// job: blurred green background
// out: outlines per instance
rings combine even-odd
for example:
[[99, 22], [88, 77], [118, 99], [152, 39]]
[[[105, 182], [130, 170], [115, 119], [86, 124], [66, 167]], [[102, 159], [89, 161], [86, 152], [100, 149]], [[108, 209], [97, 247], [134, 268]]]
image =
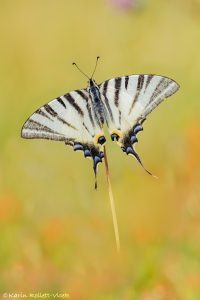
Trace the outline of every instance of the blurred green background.
[[[0, 292], [29, 292], [69, 293], [71, 299], [80, 300], [122, 300], [195, 300], [200, 298], [200, 136], [200, 0], [154, 0], [138, 1], [136, 6], [123, 5], [123, 1], [89, 0], [68, 1], [64, 0], [0, 0], [0, 34], [1, 38], [0, 57], [0, 232]], [[152, 73], [165, 75], [174, 78], [181, 86], [180, 91], [156, 109], [144, 124], [144, 132], [140, 135], [137, 149], [147, 167], [158, 176], [159, 181], [147, 176], [135, 160], [124, 155], [119, 147], [108, 141], [107, 148], [113, 189], [116, 205], [122, 249], [119, 256], [116, 252], [104, 167], [100, 165], [98, 174], [99, 190], [95, 192], [91, 161], [84, 159], [82, 153], [76, 153], [62, 143], [42, 140], [21, 140], [20, 131], [25, 120], [39, 107], [50, 100], [71, 90], [86, 87], [86, 79], [70, 64], [75, 60], [85, 72], [91, 74], [97, 54], [101, 57], [96, 74], [96, 81], [100, 82], [116, 76], [141, 73]]]

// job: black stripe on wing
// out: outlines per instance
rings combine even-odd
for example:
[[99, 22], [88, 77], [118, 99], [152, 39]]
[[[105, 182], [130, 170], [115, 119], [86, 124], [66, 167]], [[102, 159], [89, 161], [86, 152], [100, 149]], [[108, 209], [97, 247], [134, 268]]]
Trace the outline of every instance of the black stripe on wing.
[[150, 98], [144, 109], [144, 115], [145, 117], [153, 110], [165, 99], [169, 97], [175, 93], [179, 88], [180, 87], [178, 83], [171, 79], [166, 77], [161, 77]]
[[65, 120], [61, 117], [59, 115], [49, 104], [45, 104], [44, 107], [49, 114], [53, 117], [60, 121], [63, 124], [75, 130], [78, 130], [75, 126]]
[[57, 115], [57, 113], [53, 110], [55, 109], [51, 108], [49, 104], [45, 104], [44, 107], [44, 108], [46, 111], [47, 112], [53, 117], [56, 117]]
[[50, 120], [51, 121], [52, 121], [52, 117], [51, 119], [48, 114], [46, 114], [41, 108], [39, 109], [38, 109], [35, 113], [40, 115]]
[[87, 95], [81, 90], [76, 90], [75, 92], [82, 98], [87, 102], [88, 102], [88, 95]]
[[145, 86], [145, 92], [148, 87], [150, 83], [154, 76], [155, 75], [150, 74], [145, 76], [147, 76], [147, 78]]
[[126, 91], [128, 89], [129, 77], [130, 76], [125, 76], [125, 85]]
[[104, 82], [103, 85], [103, 89], [102, 94], [104, 97], [105, 104], [111, 120], [113, 123], [114, 119], [111, 107], [110, 106], [109, 101], [107, 97], [107, 93], [108, 85], [109, 80], [108, 80]]
[[71, 138], [69, 139], [65, 136], [59, 132], [56, 131], [44, 125], [43, 125], [36, 121], [29, 118], [25, 123], [21, 131], [21, 137], [28, 139], [36, 139], [40, 138], [45, 139], [59, 141], [73, 141], [75, 140]]
[[89, 103], [87, 103], [87, 109], [89, 118], [91, 123], [94, 128], [95, 126], [94, 119], [93, 119], [91, 107]]
[[[95, 121], [92, 114], [91, 101], [89, 101], [90, 96], [86, 90], [76, 90], [75, 92], [84, 100], [86, 101], [87, 114], [88, 114], [89, 119], [94, 129], [95, 125]], [[90, 132], [88, 128], [85, 124], [84, 122], [83, 125], [93, 138], [94, 134]], [[97, 117], [96, 122], [98, 122], [98, 118]], [[100, 125], [99, 123], [98, 125]]]
[[132, 104], [129, 111], [129, 115], [131, 113], [140, 95], [140, 93], [143, 87], [144, 81], [144, 75], [142, 74], [138, 76], [138, 78], [136, 92], [134, 96]]
[[78, 104], [76, 103], [74, 97], [70, 94], [72, 93], [67, 93], [69, 94], [66, 94], [63, 96], [74, 108], [78, 113], [80, 115], [81, 115], [83, 118], [84, 114], [82, 110]]
[[148, 103], [149, 104], [156, 99], [161, 92], [168, 87], [168, 86], [172, 81], [169, 79], [167, 79], [163, 77], [164, 78], [161, 78], [156, 87]]
[[57, 100], [66, 110], [66, 105], [62, 99], [60, 98], [62, 97], [58, 97]]
[[114, 102], [117, 107], [118, 107], [119, 103], [119, 94], [121, 89], [122, 77], [117, 77], [119, 78], [115, 78], [115, 89]]
[[53, 130], [48, 127], [43, 125], [36, 121], [31, 119], [29, 119], [25, 124], [23, 128], [25, 129], [32, 130], [41, 131], [55, 134], [59, 134], [60, 136], [60, 133]]

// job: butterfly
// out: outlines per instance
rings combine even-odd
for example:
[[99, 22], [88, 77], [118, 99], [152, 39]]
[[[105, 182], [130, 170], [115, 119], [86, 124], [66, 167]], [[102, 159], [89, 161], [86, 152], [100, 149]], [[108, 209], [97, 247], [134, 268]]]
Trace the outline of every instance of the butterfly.
[[135, 149], [135, 145], [138, 141], [137, 134], [143, 130], [143, 124], [149, 114], [165, 99], [171, 96], [179, 89], [179, 85], [176, 81], [164, 76], [149, 74], [143, 74], [123, 76], [107, 80], [98, 85], [93, 78], [99, 56], [97, 58], [95, 68], [91, 77], [88, 76], [74, 63], [77, 68], [89, 79], [87, 88], [75, 90], [58, 97], [36, 110], [27, 120], [22, 128], [21, 137], [28, 139], [46, 139], [60, 141], [72, 147], [74, 151], [82, 151], [85, 157], [92, 158], [95, 177], [96, 179], [98, 163], [101, 163], [104, 157], [104, 146], [106, 142], [106, 138], [103, 129], [104, 124], [106, 124], [112, 141], [116, 141], [125, 154], [133, 156], [148, 173], [152, 175], [149, 171], [144, 168], [142, 161]]

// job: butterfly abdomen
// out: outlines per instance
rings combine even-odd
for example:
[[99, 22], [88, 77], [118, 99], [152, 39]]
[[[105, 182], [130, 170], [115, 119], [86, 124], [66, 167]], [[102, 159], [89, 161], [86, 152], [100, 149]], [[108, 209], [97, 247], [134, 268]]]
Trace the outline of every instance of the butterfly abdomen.
[[90, 96], [92, 101], [92, 103], [94, 110], [96, 116], [98, 120], [100, 125], [102, 126], [104, 123], [105, 119], [104, 106], [102, 101], [101, 100], [100, 92], [98, 86], [94, 85], [92, 86], [90, 86], [89, 91]]

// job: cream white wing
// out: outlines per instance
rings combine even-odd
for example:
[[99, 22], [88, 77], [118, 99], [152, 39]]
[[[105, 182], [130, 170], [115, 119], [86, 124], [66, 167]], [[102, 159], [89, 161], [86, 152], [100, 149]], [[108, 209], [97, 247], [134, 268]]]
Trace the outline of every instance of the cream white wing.
[[99, 85], [100, 90], [106, 113], [107, 124], [112, 140], [117, 140], [124, 152], [128, 154], [134, 155], [137, 160], [142, 164], [141, 160], [132, 145], [138, 141], [136, 136], [139, 131], [143, 130], [142, 124], [149, 113], [153, 110], [165, 99], [172, 95], [179, 89], [179, 85], [173, 80], [167, 77], [155, 75], [140, 74], [140, 75], [125, 76], [111, 79], [106, 81]]
[[83, 89], [70, 92], [51, 101], [37, 110], [30, 116], [22, 127], [21, 136], [28, 139], [48, 139], [58, 141], [62, 141], [73, 147], [75, 151], [79, 150], [83, 151], [85, 157], [91, 157], [93, 160], [93, 166], [96, 175], [96, 168], [98, 163], [102, 161], [103, 155], [103, 149], [98, 140], [100, 137], [105, 136], [100, 125], [97, 121], [93, 110], [91, 100], [87, 91]]

